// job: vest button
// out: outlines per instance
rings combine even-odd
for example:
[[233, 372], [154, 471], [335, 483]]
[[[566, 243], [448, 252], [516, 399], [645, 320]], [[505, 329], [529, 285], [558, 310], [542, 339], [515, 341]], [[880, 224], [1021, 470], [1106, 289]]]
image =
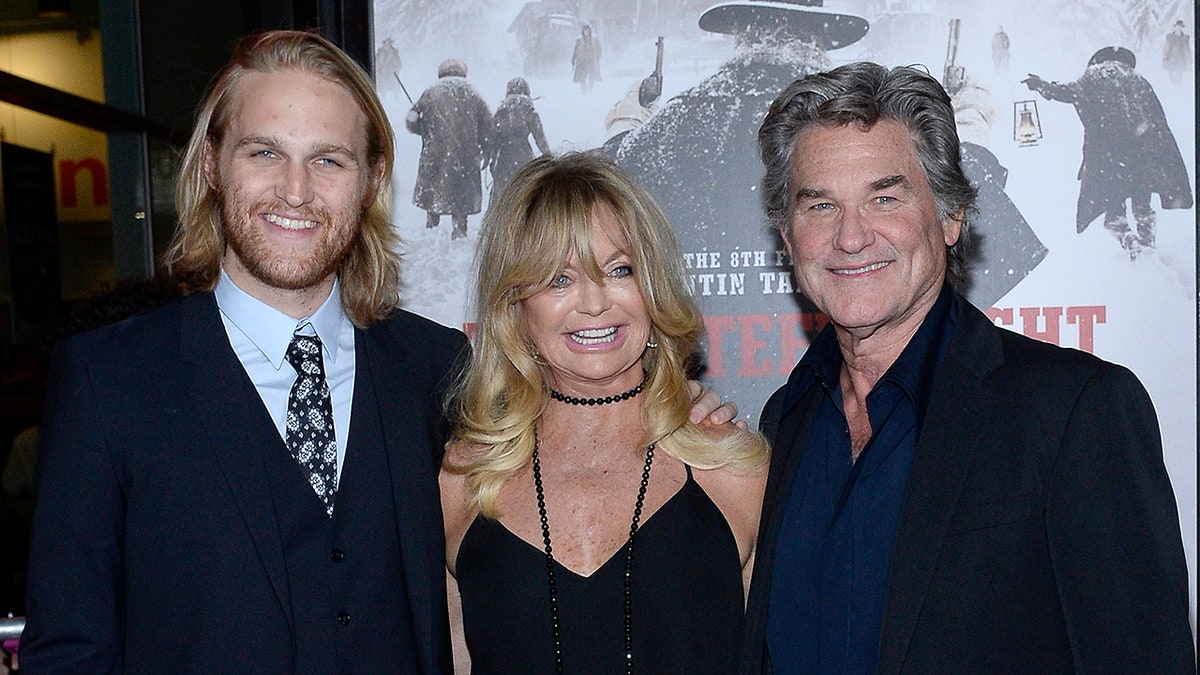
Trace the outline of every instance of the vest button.
[[339, 625], [343, 626], [347, 626], [350, 621], [350, 614], [344, 611], [337, 614], [337, 621]]
[[345, 554], [341, 549], [336, 548], [331, 551], [330, 556], [330, 560], [335, 563], [339, 563], [344, 560]]

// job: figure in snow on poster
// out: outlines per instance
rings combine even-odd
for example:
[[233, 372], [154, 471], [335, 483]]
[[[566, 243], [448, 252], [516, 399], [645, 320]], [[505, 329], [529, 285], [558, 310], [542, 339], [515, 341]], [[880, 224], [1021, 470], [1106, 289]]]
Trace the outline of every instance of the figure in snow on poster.
[[997, 75], [1004, 75], [1008, 73], [1009, 66], [1010, 46], [1010, 40], [1002, 26], [998, 26], [995, 34], [993, 35], [991, 43], [991, 52], [995, 71]]
[[1177, 85], [1185, 81], [1185, 76], [1192, 72], [1193, 54], [1190, 36], [1184, 32], [1184, 24], [1183, 20], [1177, 20], [1172, 31], [1166, 35], [1165, 39], [1162, 63], [1172, 83]]
[[466, 79], [467, 66], [457, 59], [447, 59], [438, 66], [438, 80], [423, 93], [406, 117], [407, 130], [422, 137], [422, 147], [412, 202], [427, 212], [427, 228], [438, 227], [442, 215], [450, 214], [453, 225], [452, 240], [467, 236], [467, 216], [481, 212], [482, 186], [481, 172], [492, 152], [494, 121], [486, 103]]
[[1005, 191], [1008, 171], [988, 148], [995, 110], [990, 92], [978, 84], [973, 76], [964, 75], [961, 85], [951, 96], [960, 143], [961, 164], [965, 175], [978, 190], [975, 205], [977, 212], [970, 218], [970, 228], [964, 242], [968, 272], [967, 279], [960, 280], [959, 290], [976, 306], [985, 309], [991, 307], [1030, 273], [1046, 256], [1049, 252]]
[[652, 87], [647, 87], [647, 82], [658, 81], [651, 76], [633, 84], [627, 94], [610, 109], [605, 118], [605, 140], [602, 147], [606, 154], [613, 156], [626, 135], [646, 122], [658, 108], [658, 96]]
[[495, 112], [495, 141], [490, 166], [493, 182], [489, 197], [489, 206], [515, 173], [535, 156], [528, 141], [531, 135], [541, 154], [549, 154], [551, 150], [543, 129], [541, 120], [533, 105], [530, 88], [526, 80], [521, 77], [515, 77], [508, 82], [505, 97]]
[[395, 88], [399, 81], [398, 71], [401, 67], [401, 58], [392, 38], [388, 37], [384, 39], [375, 56], [376, 86], [380, 89], [388, 89]]
[[605, 139], [601, 150], [607, 155], [614, 158], [617, 150], [626, 135], [646, 122], [658, 108], [658, 104], [662, 91], [662, 71], [664, 38], [659, 36], [656, 43], [657, 52], [655, 69], [652, 73], [633, 85], [624, 97], [611, 108], [605, 118]]
[[[1106, 47], [1094, 53], [1080, 79], [1069, 83], [1048, 82], [1032, 73], [1023, 83], [1047, 99], [1074, 104], [1084, 130], [1081, 166], [1078, 173], [1080, 184], [1076, 218], [1077, 231], [1082, 232], [1099, 216], [1104, 215], [1104, 226], [1120, 243], [1132, 260], [1154, 248], [1156, 241], [1156, 213], [1150, 204], [1151, 193], [1158, 193], [1162, 209], [1189, 209], [1193, 204], [1192, 188], [1178, 145], [1168, 125], [1161, 104], [1150, 83], [1135, 71], [1136, 59], [1132, 52], [1122, 47]], [[1130, 226], [1126, 205], [1129, 201], [1136, 228]]]
[[601, 47], [598, 39], [593, 36], [592, 27], [588, 24], [584, 24], [581, 29], [581, 36], [577, 39], [572, 55], [573, 81], [580, 84], [582, 93], [586, 94], [590, 92], [594, 82], [602, 80], [600, 67]]

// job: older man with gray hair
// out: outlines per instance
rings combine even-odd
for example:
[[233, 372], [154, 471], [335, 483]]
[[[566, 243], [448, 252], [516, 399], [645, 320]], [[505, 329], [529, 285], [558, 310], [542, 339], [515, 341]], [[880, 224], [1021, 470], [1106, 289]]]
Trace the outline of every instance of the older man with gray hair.
[[952, 103], [939, 83], [920, 70], [856, 63], [796, 80], [774, 101], [759, 133], [767, 210], [791, 258], [798, 287], [830, 320], [762, 413], [762, 424], [774, 447], [749, 604], [741, 673], [887, 672], [1194, 672], [1193, 643], [1188, 621], [1188, 581], [1176, 507], [1165, 467], [1155, 413], [1146, 391], [1130, 371], [1076, 350], [1058, 348], [1000, 329], [952, 289], [976, 193], [962, 171]]

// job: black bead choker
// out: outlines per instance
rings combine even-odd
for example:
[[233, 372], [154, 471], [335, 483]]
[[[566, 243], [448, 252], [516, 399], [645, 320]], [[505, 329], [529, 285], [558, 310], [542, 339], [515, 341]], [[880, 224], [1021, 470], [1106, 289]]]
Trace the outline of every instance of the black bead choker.
[[550, 396], [554, 399], [571, 405], [590, 406], [603, 405], [623, 401], [633, 397], [642, 392], [645, 384], [645, 379], [634, 388], [619, 394], [604, 397], [592, 398], [578, 398], [565, 395], [553, 389], [550, 390]]
[[[623, 612], [625, 673], [631, 675], [633, 668], [633, 660], [631, 582], [634, 541], [639, 528], [656, 445], [652, 443], [646, 448], [646, 457], [629, 531], [624, 564], [623, 587]], [[538, 437], [535, 429], [532, 465], [539, 516], [543, 537], [551, 609], [552, 629], [555, 657], [555, 673], [564, 674], [562, 641], [552, 543], [547, 514], [538, 448]], [[626, 399], [642, 389], [640, 384], [637, 389], [624, 395]]]

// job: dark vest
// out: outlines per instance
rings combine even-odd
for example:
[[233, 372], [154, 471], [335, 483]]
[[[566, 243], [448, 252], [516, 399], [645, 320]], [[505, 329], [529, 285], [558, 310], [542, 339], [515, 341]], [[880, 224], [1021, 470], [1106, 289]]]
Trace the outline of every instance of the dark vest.
[[360, 367], [356, 380], [350, 434], [332, 519], [328, 516], [299, 466], [280, 442], [278, 452], [266, 452], [272, 495], [282, 537], [296, 644], [295, 672], [328, 673], [363, 673], [418, 672], [417, 656], [402, 647], [415, 644], [403, 570], [401, 563], [390, 468], [376, 400], [369, 377]]

